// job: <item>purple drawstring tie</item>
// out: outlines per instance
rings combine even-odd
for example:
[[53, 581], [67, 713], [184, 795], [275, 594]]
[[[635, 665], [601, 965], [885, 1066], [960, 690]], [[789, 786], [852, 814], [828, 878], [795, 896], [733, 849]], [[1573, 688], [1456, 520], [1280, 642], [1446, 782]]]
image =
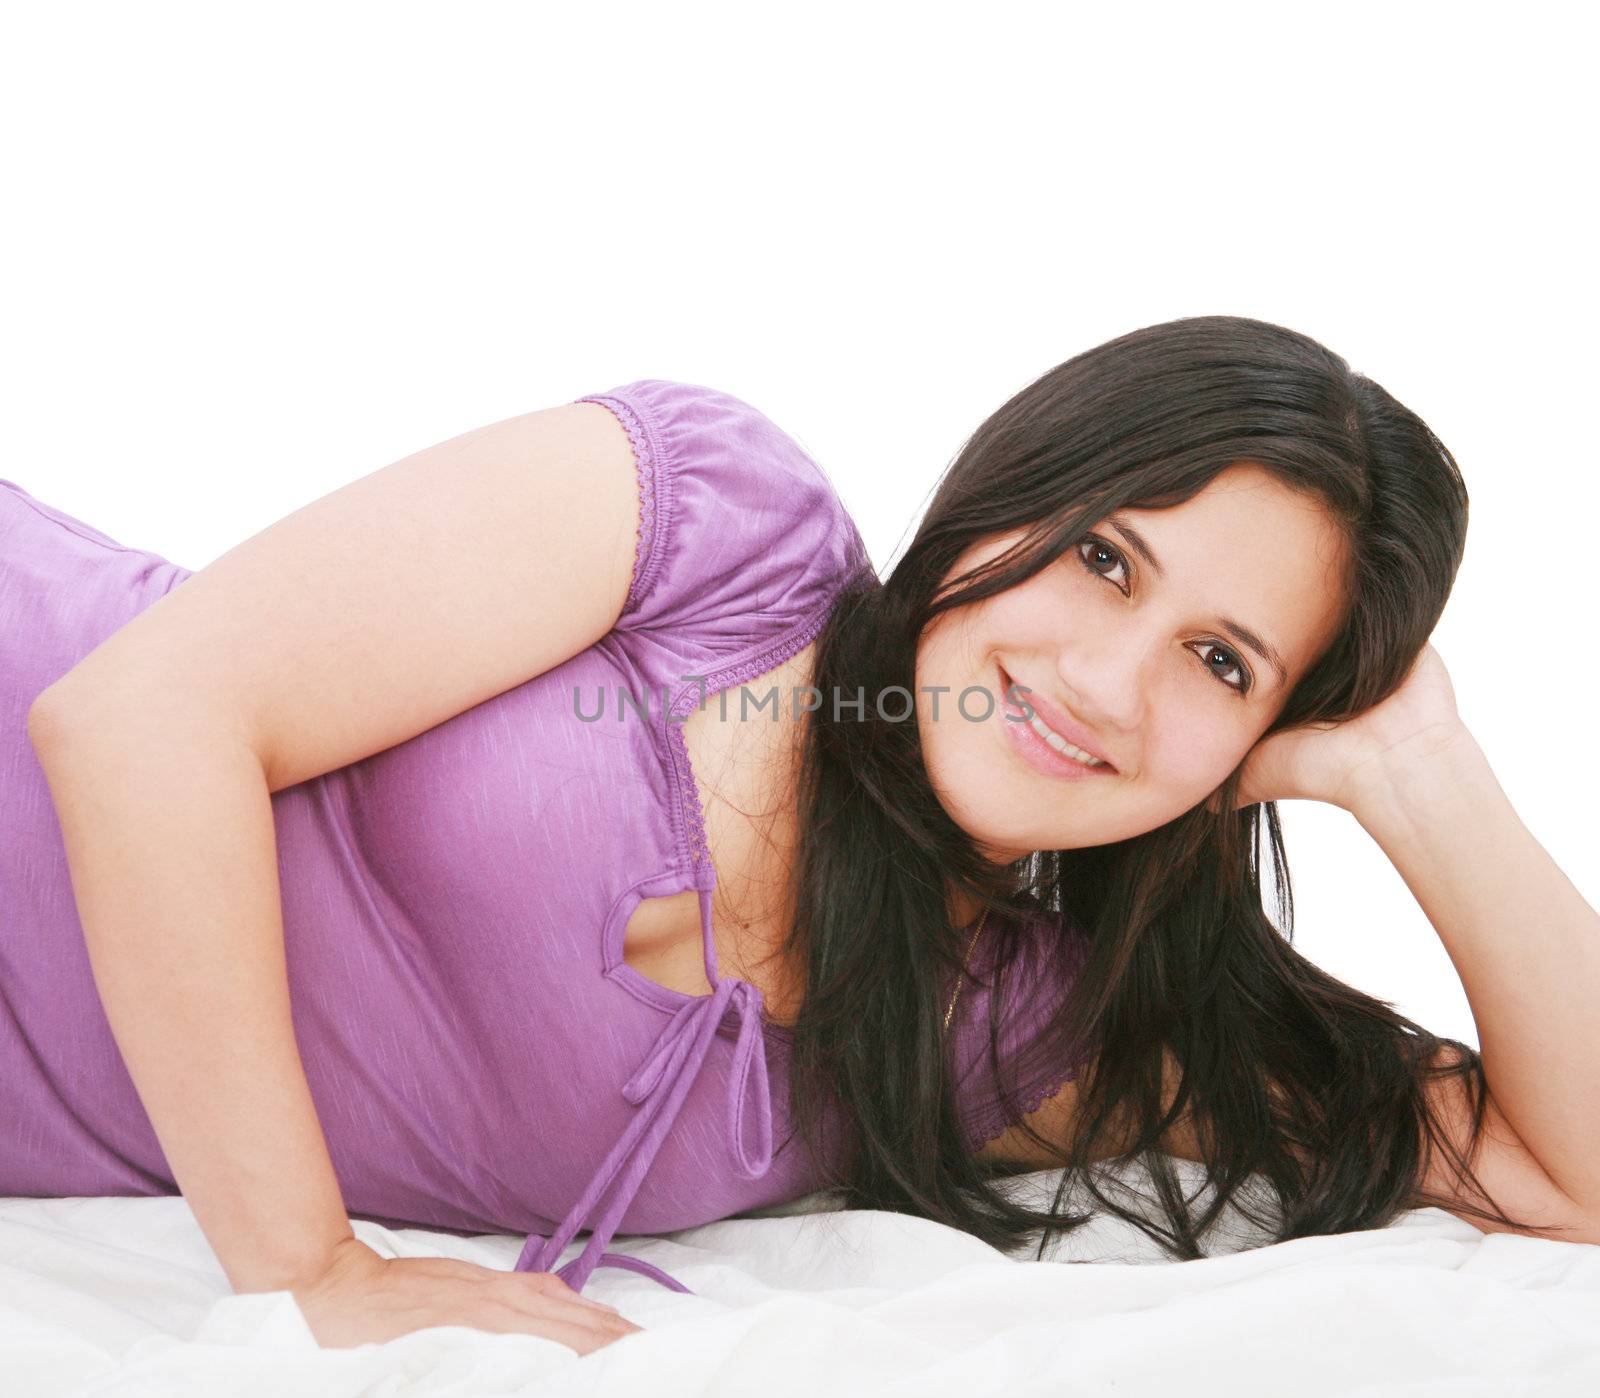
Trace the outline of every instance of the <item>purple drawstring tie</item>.
[[[530, 1234], [515, 1265], [517, 1271], [548, 1271], [614, 1181], [617, 1185], [581, 1253], [556, 1273], [580, 1294], [596, 1266], [621, 1266], [650, 1276], [677, 1291], [695, 1293], [654, 1265], [622, 1254], [604, 1251], [657, 1155], [705, 1061], [718, 1027], [730, 1007], [738, 1013], [739, 1024], [729, 1085], [727, 1123], [736, 1167], [746, 1179], [765, 1175], [773, 1158], [770, 1089], [762, 1030], [762, 993], [746, 980], [716, 977], [710, 933], [710, 889], [700, 890], [707, 979], [714, 987], [710, 994], [687, 1000], [674, 1014], [622, 1091], [625, 1098], [641, 1108], [553, 1235]], [[751, 1117], [745, 1110], [748, 1088], [754, 1083], [753, 1119], [756, 1137], [754, 1154], [746, 1148], [745, 1136]]]

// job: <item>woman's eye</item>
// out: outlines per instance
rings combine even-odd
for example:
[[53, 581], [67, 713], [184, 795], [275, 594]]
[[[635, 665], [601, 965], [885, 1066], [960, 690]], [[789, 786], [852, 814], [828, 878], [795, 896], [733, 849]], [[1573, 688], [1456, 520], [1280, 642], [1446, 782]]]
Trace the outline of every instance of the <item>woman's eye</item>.
[[1122, 567], [1126, 576], [1127, 564], [1117, 549], [1105, 541], [1094, 536], [1090, 536], [1078, 546], [1079, 556], [1087, 571], [1096, 576], [1107, 577], [1126, 595], [1129, 589], [1123, 583], [1119, 583], [1090, 560], [1097, 555], [1109, 555], [1111, 567]]
[[[1209, 650], [1211, 654], [1201, 657], [1207, 669], [1219, 677], [1220, 682], [1242, 693], [1248, 692], [1252, 682], [1249, 673], [1238, 659], [1229, 651], [1213, 642], [1201, 642], [1196, 644]], [[1221, 677], [1234, 672], [1238, 677], [1237, 681]], [[1212, 661], [1220, 661], [1220, 666]]]
[[[1119, 567], [1128, 579], [1128, 565], [1118, 549], [1101, 538], [1089, 535], [1078, 547], [1078, 555], [1086, 570], [1095, 576], [1106, 578], [1126, 596], [1131, 588], [1111, 575]], [[1247, 693], [1254, 682], [1248, 670], [1233, 652], [1212, 641], [1195, 643], [1210, 653], [1201, 657], [1205, 669], [1217, 677], [1219, 682], [1241, 694]]]

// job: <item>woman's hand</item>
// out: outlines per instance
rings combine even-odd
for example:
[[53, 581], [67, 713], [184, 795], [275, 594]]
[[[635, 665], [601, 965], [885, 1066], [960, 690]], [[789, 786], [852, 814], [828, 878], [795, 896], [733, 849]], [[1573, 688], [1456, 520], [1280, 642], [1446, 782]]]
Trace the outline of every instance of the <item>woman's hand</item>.
[[343, 1240], [320, 1276], [291, 1291], [320, 1347], [348, 1347], [387, 1340], [432, 1326], [458, 1325], [491, 1332], [532, 1334], [552, 1339], [584, 1355], [643, 1328], [626, 1320], [613, 1308], [581, 1296], [554, 1273], [504, 1271], [448, 1258], [386, 1258], [355, 1238]]
[[1281, 799], [1321, 800], [1353, 812], [1367, 791], [1390, 779], [1408, 763], [1428, 760], [1459, 743], [1472, 741], [1457, 711], [1453, 688], [1441, 657], [1431, 643], [1425, 647], [1400, 687], [1382, 703], [1343, 723], [1314, 723], [1274, 733], [1255, 744], [1244, 760], [1235, 808]]

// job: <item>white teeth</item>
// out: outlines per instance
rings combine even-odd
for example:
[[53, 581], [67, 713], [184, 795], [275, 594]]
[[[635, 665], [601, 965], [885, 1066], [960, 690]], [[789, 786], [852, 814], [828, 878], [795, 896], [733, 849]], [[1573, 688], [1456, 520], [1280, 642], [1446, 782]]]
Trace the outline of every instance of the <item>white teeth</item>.
[[1106, 765], [1103, 761], [1076, 747], [1049, 727], [1036, 714], [1028, 720], [1032, 727], [1053, 749], [1070, 757], [1086, 766], [1095, 767]]

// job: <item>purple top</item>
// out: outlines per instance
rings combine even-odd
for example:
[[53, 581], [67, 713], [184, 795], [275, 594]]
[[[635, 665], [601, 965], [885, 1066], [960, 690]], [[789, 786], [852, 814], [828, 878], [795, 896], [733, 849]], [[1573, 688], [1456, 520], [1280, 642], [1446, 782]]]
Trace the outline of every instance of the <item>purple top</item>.
[[[624, 1265], [687, 1291], [658, 1267], [604, 1249], [614, 1233], [666, 1233], [800, 1197], [817, 1189], [798, 1139], [773, 1153], [787, 1120], [790, 1031], [763, 1019], [761, 993], [746, 981], [718, 976], [709, 914], [715, 879], [680, 723], [703, 695], [762, 676], [815, 638], [844, 579], [869, 562], [859, 534], [822, 469], [767, 417], [735, 397], [700, 385], [646, 379], [589, 397], [618, 416], [634, 445], [642, 505], [634, 579], [616, 628], [571, 659], [392, 748], [272, 795], [293, 1021], [302, 1060], [348, 1212], [389, 1224], [530, 1234], [517, 1268], [548, 1270], [580, 1229], [593, 1235], [560, 1275], [579, 1291], [597, 1264]], [[115, 540], [0, 480], [0, 1122], [0, 1195], [172, 1195], [178, 1189], [107, 1023], [92, 978], [53, 802], [24, 728], [30, 701], [104, 639], [192, 572]], [[709, 994], [694, 997], [660, 987], [622, 960], [623, 929], [641, 899], [698, 889]], [[975, 1148], [1010, 1125], [980, 1054], [988, 990], [979, 978], [964, 991], [952, 1030], [963, 1122]], [[1043, 996], [1004, 1015], [1007, 1074], [1029, 1108], [1073, 1075], [1070, 1067], [1027, 1061], [1026, 1044], [1049, 1006]], [[1038, 917], [1028, 944], [1045, 954], [1061, 928]]]

